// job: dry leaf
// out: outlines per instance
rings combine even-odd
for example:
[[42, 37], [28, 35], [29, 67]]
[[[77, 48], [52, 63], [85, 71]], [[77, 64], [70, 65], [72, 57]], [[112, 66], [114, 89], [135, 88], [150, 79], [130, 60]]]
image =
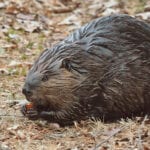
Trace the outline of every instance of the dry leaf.
[[0, 9], [5, 8], [6, 7], [6, 3], [2, 2], [0, 2]]
[[77, 28], [79, 28], [81, 25], [81, 21], [77, 19], [79, 18], [75, 17], [77, 16], [73, 14], [73, 15], [70, 16], [65, 19], [59, 23], [57, 24], [60, 25], [73, 25], [75, 30], [76, 27]]
[[26, 20], [35, 20], [36, 15], [34, 14], [26, 14], [20, 13], [15, 16], [19, 19]]
[[26, 31], [32, 33], [30, 32], [37, 31], [43, 29], [43, 27], [41, 23], [37, 21], [31, 21], [27, 20], [17, 19], [18, 24], [19, 22], [17, 29], [24, 29]]
[[8, 67], [22, 67], [22, 63], [14, 60], [13, 60], [9, 63]]
[[14, 125], [6, 129], [9, 130], [17, 130], [20, 126], [18, 124], [14, 124]]
[[144, 20], [149, 20], [150, 22], [150, 12], [146, 12], [142, 13], [136, 14], [136, 17], [138, 17]]
[[4, 74], [2, 75], [8, 75], [9, 73], [9, 71], [8, 70], [4, 68], [0, 68], [0, 75]]
[[104, 6], [107, 8], [117, 7], [118, 6], [118, 2], [115, 0], [109, 0], [108, 2], [104, 3]]

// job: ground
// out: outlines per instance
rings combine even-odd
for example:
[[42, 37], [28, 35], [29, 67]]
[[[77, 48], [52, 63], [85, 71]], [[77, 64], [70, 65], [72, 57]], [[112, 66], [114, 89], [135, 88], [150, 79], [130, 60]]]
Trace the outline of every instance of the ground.
[[114, 13], [125, 13], [150, 22], [150, 0], [136, 0], [132, 1], [128, 0], [68, 0], [5, 0], [0, 2], [0, 150], [70, 150], [111, 150], [150, 150], [150, 121], [147, 116], [143, 118], [138, 117], [133, 119], [121, 120], [114, 123], [104, 123], [100, 121], [92, 121], [90, 120], [79, 123], [81, 124], [75, 123], [73, 126], [61, 128], [56, 124], [49, 124], [44, 121], [31, 121], [26, 118], [24, 118], [20, 112], [20, 104], [25, 98], [21, 92], [26, 74], [36, 58], [45, 47], [50, 47], [60, 41], [72, 31], [84, 24], [95, 18], [108, 15]]

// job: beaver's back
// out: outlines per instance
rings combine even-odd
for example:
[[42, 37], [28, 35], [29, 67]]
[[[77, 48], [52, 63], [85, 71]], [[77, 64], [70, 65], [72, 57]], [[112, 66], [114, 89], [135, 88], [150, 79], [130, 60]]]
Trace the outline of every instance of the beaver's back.
[[147, 24], [134, 18], [127, 15], [114, 15], [106, 17], [99, 18], [95, 20], [94, 20], [78, 29], [71, 34], [61, 42], [56, 45], [52, 48], [51, 47], [50, 52], [56, 52], [63, 47], [71, 46], [75, 44], [80, 47], [84, 50], [94, 55], [101, 57], [115, 57], [119, 55], [121, 53], [125, 53], [125, 51], [129, 51], [136, 48], [144, 45], [147, 49], [145, 48], [146, 53], [149, 53], [150, 41], [150, 26]]
[[[116, 39], [119, 43], [119, 38], [121, 41], [121, 38], [126, 39], [134, 36], [135, 35], [138, 37], [136, 38], [141, 38], [141, 40], [142, 41], [147, 37], [148, 40], [150, 37], [150, 26], [147, 24], [127, 15], [123, 15], [123, 14], [121, 15], [113, 15], [106, 17], [99, 18], [94, 20], [78, 29], [65, 39], [64, 42], [68, 43], [72, 43], [77, 41], [81, 41], [81, 40], [85, 41], [86, 38], [100, 37], [104, 37], [115, 41]], [[132, 36], [130, 36], [130, 32], [132, 32]], [[127, 40], [135, 40], [131, 38]], [[144, 39], [142, 39], [142, 38], [144, 35]]]

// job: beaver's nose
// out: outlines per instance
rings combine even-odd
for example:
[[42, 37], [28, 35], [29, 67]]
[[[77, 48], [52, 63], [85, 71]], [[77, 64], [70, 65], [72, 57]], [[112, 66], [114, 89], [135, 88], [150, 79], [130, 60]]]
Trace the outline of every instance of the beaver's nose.
[[23, 88], [22, 91], [23, 94], [29, 97], [30, 95], [31, 97], [33, 93], [32, 92], [32, 91], [26, 88]]

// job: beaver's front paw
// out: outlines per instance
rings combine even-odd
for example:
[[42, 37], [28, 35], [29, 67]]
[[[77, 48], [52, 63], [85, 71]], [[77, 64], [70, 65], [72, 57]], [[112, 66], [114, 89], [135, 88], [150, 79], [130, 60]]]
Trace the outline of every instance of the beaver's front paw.
[[39, 118], [39, 114], [37, 110], [33, 107], [32, 103], [28, 103], [30, 104], [26, 104], [21, 107], [21, 110], [22, 114], [32, 120], [35, 120]]

